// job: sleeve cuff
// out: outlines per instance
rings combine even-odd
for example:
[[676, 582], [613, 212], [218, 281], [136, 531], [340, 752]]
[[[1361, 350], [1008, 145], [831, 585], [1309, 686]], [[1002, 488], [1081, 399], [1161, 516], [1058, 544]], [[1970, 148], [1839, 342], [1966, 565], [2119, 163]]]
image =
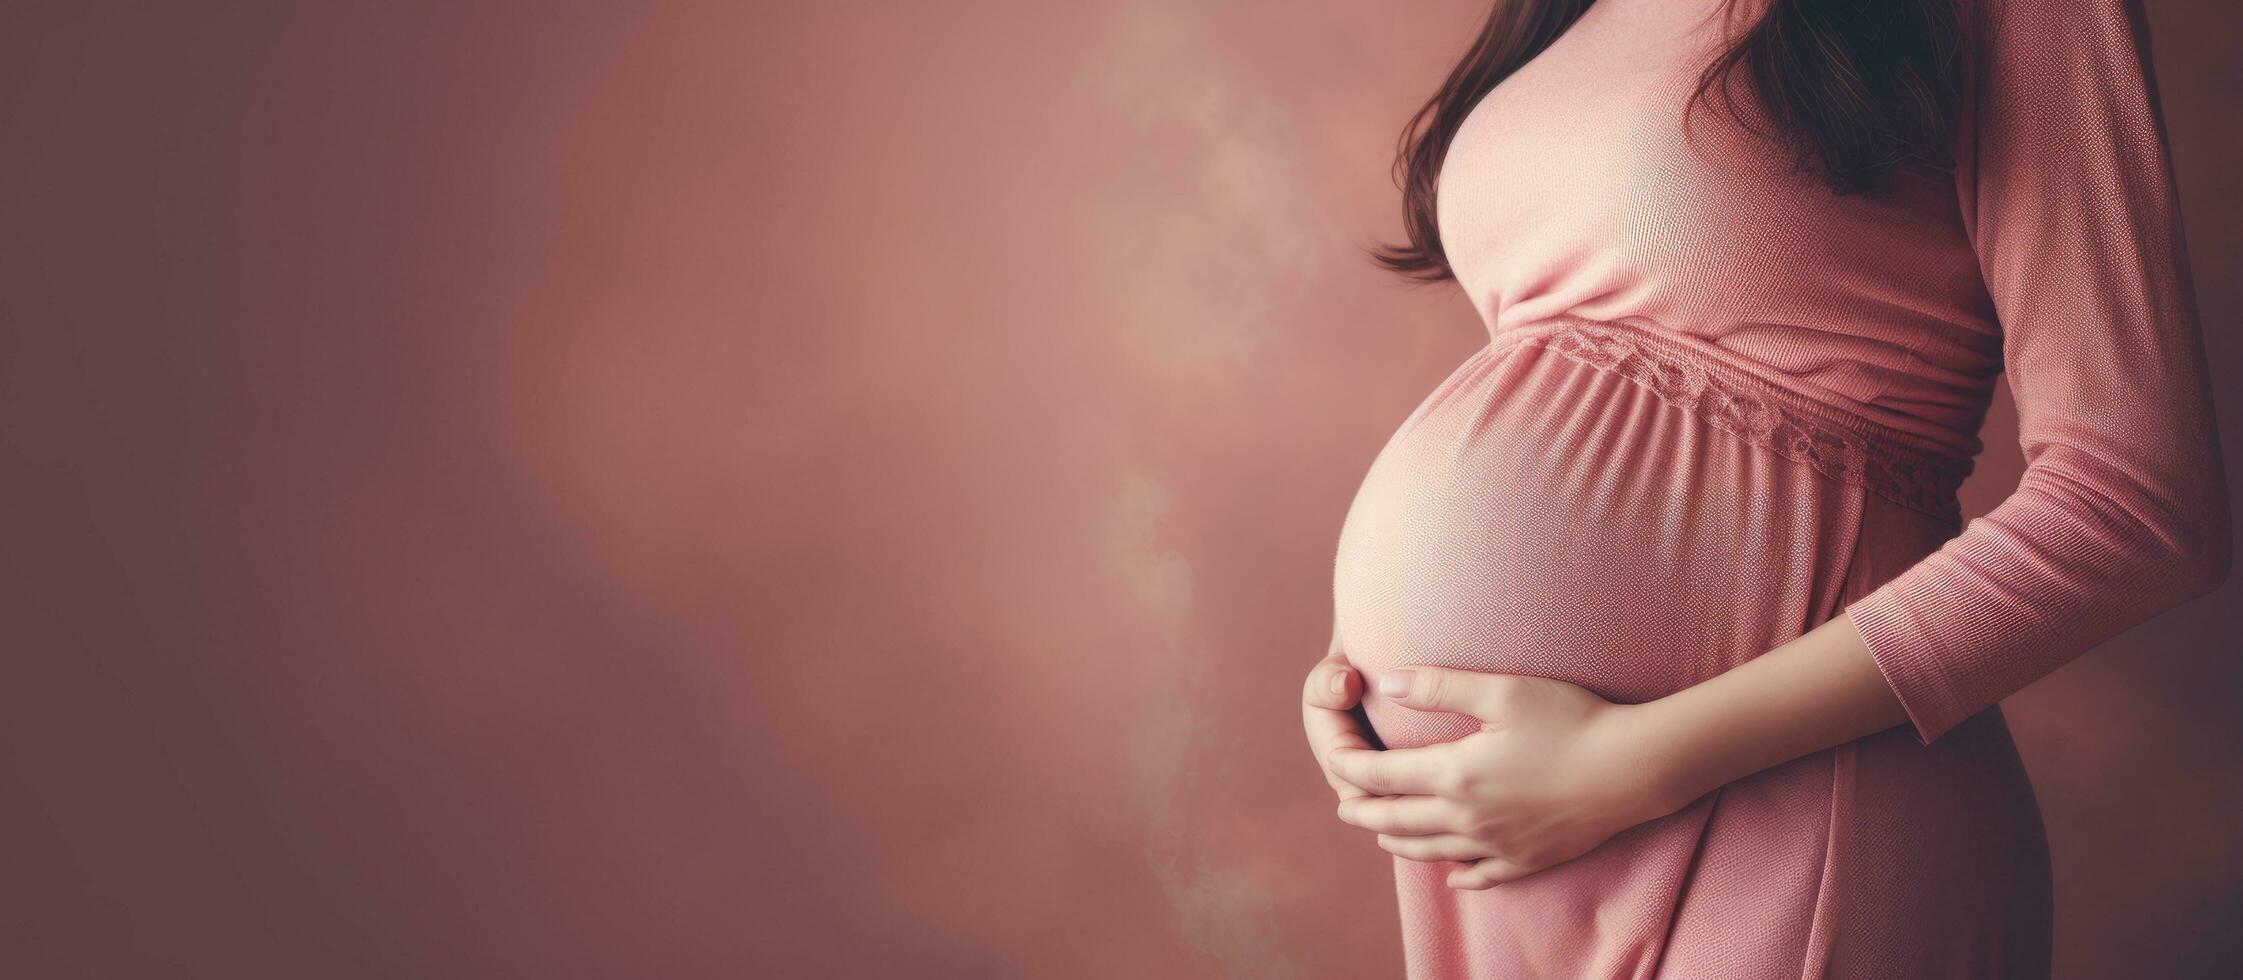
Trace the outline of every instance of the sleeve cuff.
[[1935, 625], [1919, 621], [1902, 591], [1913, 578], [1904, 575], [1883, 584], [1846, 607], [1847, 617], [1870, 651], [1875, 664], [1907, 714], [1919, 745], [1927, 747], [1974, 712], [1948, 679], [1943, 652], [1932, 638], [1937, 636]]

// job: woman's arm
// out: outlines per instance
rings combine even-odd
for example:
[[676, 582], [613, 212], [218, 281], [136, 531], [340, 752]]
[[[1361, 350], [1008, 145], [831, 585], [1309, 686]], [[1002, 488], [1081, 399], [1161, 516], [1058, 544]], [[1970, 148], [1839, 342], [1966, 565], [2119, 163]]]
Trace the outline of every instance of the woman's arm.
[[1419, 666], [1386, 672], [1379, 694], [1422, 710], [1454, 711], [1482, 719], [1483, 729], [1456, 742], [1400, 751], [1373, 751], [1359, 744], [1319, 746], [1326, 774], [1341, 791], [1341, 820], [1380, 833], [1381, 847], [1410, 859], [1473, 861], [1449, 877], [1454, 887], [1483, 889], [1580, 855], [1626, 827], [1675, 812], [1711, 790], [1779, 763], [1907, 722], [1907, 716], [1858, 634], [1843, 614], [1793, 640], [1700, 684], [1642, 704], [1613, 704], [1578, 686], [1546, 678]]
[[1959, 198], [1999, 320], [2027, 467], [2012, 495], [1926, 558], [1847, 606], [1837, 618], [1737, 669], [1647, 706], [1643, 720], [1652, 732], [1677, 742], [1684, 790], [1700, 791], [1802, 754], [1906, 722], [1926, 747], [1961, 722], [2110, 637], [2225, 581], [2230, 566], [2230, 513], [2185, 245], [2141, 9], [2135, 0], [1984, 0], [1985, 61], [1972, 86], [1957, 179]]
[[1652, 812], [1671, 813], [1713, 789], [1788, 760], [1909, 722], [1908, 716], [1847, 615], [1843, 613], [1797, 638], [1713, 678], [1660, 699], [1622, 708], [1642, 744], [1660, 747], [1660, 764], [1652, 766], [1652, 791], [1660, 801]]
[[1962, 214], [2003, 332], [2003, 350], [2026, 466], [2015, 492], [1933, 553], [1845, 609], [1926, 746], [1957, 724], [2127, 628], [2219, 585], [2229, 575], [2230, 514], [2186, 247], [2140, 5], [2134, 0], [1983, 0], [1985, 61], [1970, 90], [1955, 180]]

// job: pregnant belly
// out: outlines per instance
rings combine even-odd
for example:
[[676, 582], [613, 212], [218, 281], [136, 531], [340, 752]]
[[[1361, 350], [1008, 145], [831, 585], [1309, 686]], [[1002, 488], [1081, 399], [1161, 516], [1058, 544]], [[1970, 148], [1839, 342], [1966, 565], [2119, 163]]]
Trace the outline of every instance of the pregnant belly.
[[[1534, 345], [1483, 348], [1465, 361], [1403, 422], [1370, 466], [1342, 526], [1335, 561], [1335, 627], [1342, 650], [1371, 679], [1398, 666], [1425, 664], [1560, 678], [1621, 702], [1647, 701], [1713, 676], [1796, 635], [1830, 614], [1862, 507], [1861, 492], [1713, 426], [1630, 378]], [[1373, 695], [1365, 700], [1368, 716], [1386, 746], [1406, 747], [1459, 738], [1479, 725], [1473, 718], [1404, 708]]]

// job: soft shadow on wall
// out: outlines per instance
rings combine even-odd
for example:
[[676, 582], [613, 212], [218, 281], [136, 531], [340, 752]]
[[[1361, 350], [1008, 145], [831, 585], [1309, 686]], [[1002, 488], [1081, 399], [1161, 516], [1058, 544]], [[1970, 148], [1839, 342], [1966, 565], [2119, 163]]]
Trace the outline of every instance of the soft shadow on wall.
[[[1297, 681], [1327, 640], [1331, 546], [1357, 478], [1393, 425], [1481, 339], [1454, 289], [1411, 290], [1375, 271], [1354, 248], [1399, 228], [1386, 168], [1396, 129], [1461, 50], [1478, 3], [1225, 5], [1168, 1], [1130, 4], [749, 5], [331, 8], [244, 4], [150, 12], [55, 4], [11, 11], [5, 46], [4, 453], [9, 835], [20, 846], [3, 961], [22, 975], [1374, 976], [1398, 971], [1399, 939], [1386, 855], [1336, 819], [1297, 734]], [[2055, 838], [2065, 975], [2220, 976], [2243, 972], [2232, 921], [2243, 912], [2243, 739], [2232, 585], [2088, 657], [2008, 703]], [[2158, 2], [2153, 30], [2232, 460], [2243, 366], [2236, 204], [2209, 191], [2234, 152], [2232, 13], [2212, 3]], [[2002, 410], [1965, 503], [1982, 513], [2017, 477], [2014, 426]]]

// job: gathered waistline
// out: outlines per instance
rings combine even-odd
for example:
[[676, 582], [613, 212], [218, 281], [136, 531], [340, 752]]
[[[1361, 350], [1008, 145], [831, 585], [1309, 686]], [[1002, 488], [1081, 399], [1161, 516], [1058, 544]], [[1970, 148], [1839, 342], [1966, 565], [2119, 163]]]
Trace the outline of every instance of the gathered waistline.
[[1973, 461], [1920, 437], [1776, 384], [1657, 332], [1627, 323], [1562, 316], [1535, 321], [1494, 334], [1488, 348], [1494, 354], [1516, 346], [1540, 346], [1582, 363], [1626, 376], [1710, 423], [1790, 459], [1806, 463], [1830, 479], [1869, 490], [1889, 500], [1957, 527], [1962, 523], [1957, 490], [1973, 468]]

